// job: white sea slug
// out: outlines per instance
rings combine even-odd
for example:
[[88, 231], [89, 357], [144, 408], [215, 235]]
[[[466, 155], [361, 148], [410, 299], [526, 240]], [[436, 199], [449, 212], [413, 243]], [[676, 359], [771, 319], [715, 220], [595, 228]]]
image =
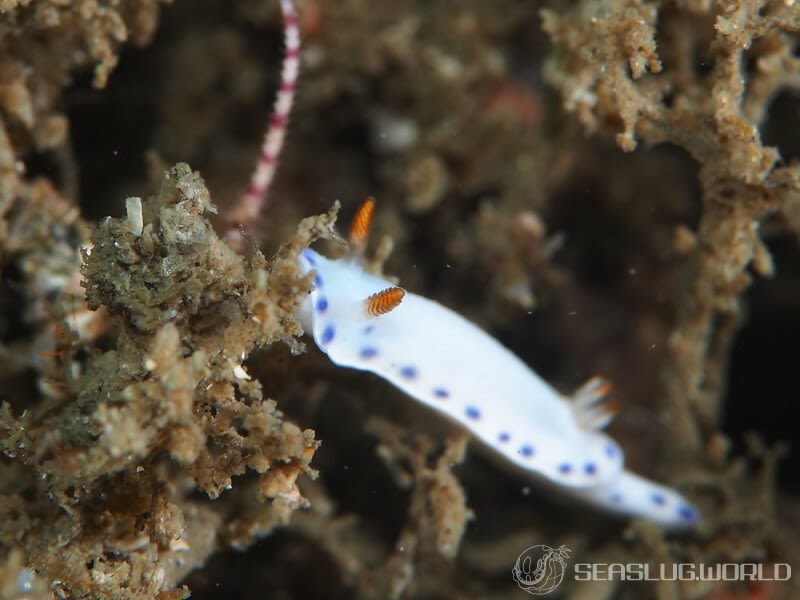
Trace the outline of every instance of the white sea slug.
[[614, 440], [601, 431], [612, 417], [600, 401], [609, 387], [601, 379], [592, 379], [571, 398], [566, 398], [539, 377], [527, 365], [483, 330], [439, 303], [408, 292], [364, 271], [360, 261], [366, 241], [374, 203], [370, 198], [357, 215], [350, 234], [351, 254], [339, 260], [331, 260], [310, 249], [304, 250], [298, 262], [303, 273], [315, 272], [315, 287], [302, 308], [301, 323], [319, 347], [337, 365], [375, 373], [401, 389], [411, 397], [465, 426], [479, 441], [520, 468], [559, 486], [563, 491], [609, 511], [641, 517], [669, 528], [686, 528], [699, 521], [699, 513], [681, 494], [624, 470], [624, 454]]

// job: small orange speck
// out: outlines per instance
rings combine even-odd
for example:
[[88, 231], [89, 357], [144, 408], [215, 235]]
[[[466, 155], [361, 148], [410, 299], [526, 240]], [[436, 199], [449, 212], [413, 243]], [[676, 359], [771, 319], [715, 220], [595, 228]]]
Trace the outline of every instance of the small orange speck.
[[503, 121], [513, 124], [520, 124], [524, 126], [536, 126], [541, 120], [542, 111], [540, 99], [534, 90], [529, 89], [511, 81], [507, 81], [498, 87], [488, 99], [486, 105], [488, 113]]
[[620, 406], [618, 401], [614, 400], [604, 400], [602, 404], [608, 414], [612, 416], [616, 416], [619, 412]]
[[67, 338], [68, 330], [66, 326], [61, 323], [53, 328], [53, 335], [55, 343], [55, 348], [51, 350], [45, 350], [40, 352], [39, 355], [44, 358], [60, 358], [65, 356], [70, 353], [69, 344]]
[[599, 397], [604, 396], [610, 393], [613, 389], [613, 384], [609, 381], [602, 378], [598, 385], [595, 393]]
[[325, 18], [324, 11], [319, 3], [309, 3], [300, 14], [299, 19], [299, 27], [302, 38], [311, 38], [320, 34], [325, 24]]

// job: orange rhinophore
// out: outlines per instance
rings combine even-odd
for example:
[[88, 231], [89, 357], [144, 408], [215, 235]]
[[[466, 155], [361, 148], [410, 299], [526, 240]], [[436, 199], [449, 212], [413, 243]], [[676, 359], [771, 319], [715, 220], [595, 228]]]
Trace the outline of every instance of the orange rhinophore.
[[349, 235], [350, 250], [355, 255], [359, 255], [363, 253], [367, 245], [372, 220], [375, 201], [374, 197], [368, 197], [361, 206], [353, 219]]
[[371, 316], [379, 316], [388, 313], [397, 307], [402, 301], [405, 295], [405, 291], [399, 287], [389, 287], [368, 297], [365, 301], [365, 308], [367, 313]]

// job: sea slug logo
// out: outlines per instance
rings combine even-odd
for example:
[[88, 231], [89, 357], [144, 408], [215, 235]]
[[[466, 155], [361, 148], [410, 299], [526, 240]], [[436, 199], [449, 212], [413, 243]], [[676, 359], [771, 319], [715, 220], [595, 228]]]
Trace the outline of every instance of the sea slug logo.
[[[688, 581], [729, 582], [789, 582], [792, 577], [792, 566], [788, 563], [721, 563], [713, 564], [697, 563], [587, 563], [575, 562], [572, 566], [572, 577], [575, 582], [598, 581], [624, 581], [637, 582], [660, 581]], [[546, 595], [560, 586], [564, 579], [571, 550], [563, 545], [557, 548], [544, 545], [535, 545], [524, 550], [518, 557], [512, 571], [513, 579], [522, 590], [533, 595]]]
[[528, 548], [521, 553], [516, 562], [512, 571], [512, 575], [514, 580], [522, 590], [533, 595], [544, 595], [553, 591], [562, 583], [566, 569], [567, 563], [571, 550], [563, 545], [558, 548], [554, 548], [544, 545], [536, 545]]

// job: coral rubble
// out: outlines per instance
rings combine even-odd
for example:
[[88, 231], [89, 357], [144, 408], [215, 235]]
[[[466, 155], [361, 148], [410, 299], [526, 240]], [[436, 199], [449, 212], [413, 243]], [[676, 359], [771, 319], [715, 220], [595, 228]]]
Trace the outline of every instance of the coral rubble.
[[[269, 263], [259, 253], [248, 262], [218, 239], [204, 213], [214, 209], [201, 179], [184, 164], [169, 170], [158, 193], [146, 201], [131, 199], [126, 218], [106, 219], [97, 227], [84, 254], [83, 273], [87, 309], [103, 307], [115, 340], [109, 349], [84, 351], [69, 342], [54, 360], [49, 383], [60, 391], [45, 410], [25, 409], [16, 420], [5, 407], [3, 451], [25, 465], [40, 503], [25, 505], [20, 493], [3, 497], [5, 540], [24, 546], [40, 577], [59, 581], [60, 594], [112, 598], [152, 597], [173, 587], [214, 549], [217, 536], [234, 521], [247, 521], [247, 515], [224, 515], [212, 504], [191, 499], [186, 492], [194, 486], [213, 499], [232, 487], [232, 479], [249, 469], [261, 475], [250, 488], [270, 509], [259, 516], [261, 533], [287, 521], [291, 512], [306, 503], [295, 484], [299, 473], [316, 474], [308, 467], [318, 443], [311, 432], [286, 421], [241, 364], [253, 349], [281, 340], [297, 348], [294, 312], [310, 286], [295, 268], [297, 252], [330, 228], [332, 216], [307, 219], [291, 243]], [[66, 553], [51, 553], [55, 544], [69, 549]]]

